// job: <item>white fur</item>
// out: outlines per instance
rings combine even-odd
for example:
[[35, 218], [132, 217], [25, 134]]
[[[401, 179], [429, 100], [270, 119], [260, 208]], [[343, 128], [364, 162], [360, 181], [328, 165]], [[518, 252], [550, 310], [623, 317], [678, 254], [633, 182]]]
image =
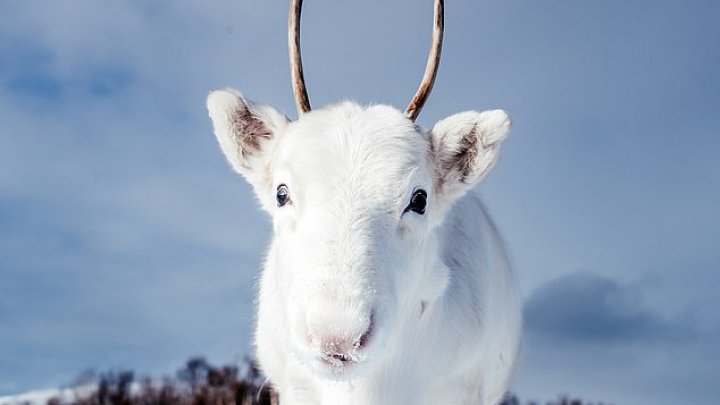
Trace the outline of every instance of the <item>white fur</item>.
[[[282, 404], [496, 404], [507, 389], [517, 356], [521, 332], [520, 308], [511, 270], [499, 235], [476, 194], [467, 192], [495, 165], [501, 143], [509, 131], [510, 121], [503, 111], [461, 113], [442, 120], [429, 132], [413, 125], [400, 111], [384, 105], [363, 107], [347, 102], [309, 112], [293, 123], [275, 110], [249, 102], [236, 90], [211, 92], [207, 104], [218, 140], [231, 165], [252, 184], [263, 208], [273, 216], [274, 234], [260, 283], [256, 345], [260, 366], [278, 392]], [[403, 211], [417, 188], [427, 191], [428, 203], [425, 215]], [[288, 187], [291, 202], [279, 208], [274, 200], [277, 188], [283, 183]], [[236, 124], [240, 116], [253, 125]]]

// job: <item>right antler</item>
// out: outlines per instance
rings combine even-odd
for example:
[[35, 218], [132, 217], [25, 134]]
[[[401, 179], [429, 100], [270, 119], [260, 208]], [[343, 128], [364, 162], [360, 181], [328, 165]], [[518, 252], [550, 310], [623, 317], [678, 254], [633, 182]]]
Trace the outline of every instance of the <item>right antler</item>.
[[431, 47], [429, 53], [425, 71], [422, 81], [415, 95], [406, 109], [405, 114], [410, 120], [415, 121], [427, 100], [432, 90], [437, 74], [441, 57], [444, 29], [444, 0], [435, 0], [434, 7], [434, 22]]
[[[427, 100], [432, 90], [437, 74], [441, 56], [444, 28], [444, 0], [434, 0], [434, 22], [432, 40], [425, 71], [422, 81], [415, 95], [406, 109], [405, 114], [410, 120], [415, 121]], [[288, 39], [293, 91], [299, 115], [311, 110], [304, 78], [300, 46], [300, 23], [302, 4], [302, 0], [290, 0], [290, 6], [288, 24]]]

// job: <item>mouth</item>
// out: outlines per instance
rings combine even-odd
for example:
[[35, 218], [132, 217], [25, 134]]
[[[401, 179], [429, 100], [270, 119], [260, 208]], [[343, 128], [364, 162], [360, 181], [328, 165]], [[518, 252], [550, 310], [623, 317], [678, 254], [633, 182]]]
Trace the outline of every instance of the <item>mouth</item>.
[[341, 373], [354, 367], [362, 362], [362, 360], [359, 355], [331, 354], [333, 355], [321, 355], [317, 357], [318, 362], [323, 368], [328, 369], [336, 373]]
[[316, 356], [311, 363], [311, 368], [318, 374], [323, 377], [334, 380], [345, 380], [351, 378], [361, 367], [364, 359], [362, 355], [349, 355], [336, 354], [334, 355], [320, 355]]
[[333, 367], [337, 367], [352, 366], [352, 364], [360, 363], [362, 360], [358, 354], [352, 353], [348, 354], [334, 353], [332, 354], [326, 354], [319, 356], [320, 360], [327, 365]]

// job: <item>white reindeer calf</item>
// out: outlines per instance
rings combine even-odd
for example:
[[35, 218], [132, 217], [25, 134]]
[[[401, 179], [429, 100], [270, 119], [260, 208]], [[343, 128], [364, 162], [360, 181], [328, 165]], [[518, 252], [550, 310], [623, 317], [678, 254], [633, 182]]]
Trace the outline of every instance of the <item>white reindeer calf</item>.
[[301, 115], [294, 123], [273, 108], [255, 104], [233, 90], [214, 91], [208, 98], [208, 107], [218, 141], [231, 166], [251, 183], [264, 209], [273, 217], [274, 234], [260, 283], [259, 310], [255, 341], [261, 368], [278, 392], [281, 404], [470, 404], [493, 405], [505, 394], [516, 360], [521, 332], [520, 308], [510, 267], [500, 238], [478, 197], [469, 190], [487, 175], [497, 161], [500, 146], [510, 129], [510, 120], [504, 111], [464, 112], [441, 120], [429, 131], [412, 123], [428, 95], [437, 70], [442, 33], [442, 1], [436, 1], [436, 27], [429, 73], [406, 114], [387, 105], [360, 106], [349, 101], [309, 112], [298, 52], [299, 2], [291, 6], [291, 49], [296, 96]]

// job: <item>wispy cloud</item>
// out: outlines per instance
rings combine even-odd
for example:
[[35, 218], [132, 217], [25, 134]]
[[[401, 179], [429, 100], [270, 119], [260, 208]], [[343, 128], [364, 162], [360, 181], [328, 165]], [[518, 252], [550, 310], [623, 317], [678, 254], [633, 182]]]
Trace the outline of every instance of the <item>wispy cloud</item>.
[[548, 339], [560, 344], [573, 343], [595, 343], [609, 345], [636, 344], [647, 344], [692, 336], [694, 333], [692, 325], [666, 319], [660, 314], [648, 308], [643, 300], [642, 291], [630, 286], [623, 285], [615, 280], [590, 273], [574, 273], [548, 282], [539, 288], [530, 296], [525, 305], [525, 318], [526, 330], [530, 337]]

